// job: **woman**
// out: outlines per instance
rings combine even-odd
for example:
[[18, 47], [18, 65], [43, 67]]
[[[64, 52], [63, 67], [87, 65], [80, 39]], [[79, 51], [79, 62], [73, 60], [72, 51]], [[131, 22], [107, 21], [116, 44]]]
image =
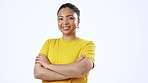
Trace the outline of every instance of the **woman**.
[[58, 26], [60, 31], [62, 32], [62, 37], [60, 38], [55, 38], [46, 40], [46, 41], [41, 49], [39, 54], [36, 58], [36, 60], [34, 70], [34, 74], [35, 78], [43, 80], [42, 81], [42, 83], [87, 83], [87, 79], [89, 71], [94, 67], [95, 46], [93, 42], [79, 38], [76, 35], [76, 29], [78, 28], [80, 21], [80, 12], [78, 8], [74, 5], [70, 3], [65, 3], [67, 4], [63, 4], [59, 9], [57, 13]]

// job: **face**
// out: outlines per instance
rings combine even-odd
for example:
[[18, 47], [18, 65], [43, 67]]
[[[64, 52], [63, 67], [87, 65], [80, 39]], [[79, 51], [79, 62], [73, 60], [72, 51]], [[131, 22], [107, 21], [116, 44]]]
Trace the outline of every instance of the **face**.
[[76, 28], [79, 24], [79, 20], [76, 13], [71, 10], [70, 8], [66, 7], [67, 8], [63, 8], [59, 11], [57, 19], [58, 21], [58, 25], [59, 29], [63, 34], [64, 35], [71, 35], [75, 34]]

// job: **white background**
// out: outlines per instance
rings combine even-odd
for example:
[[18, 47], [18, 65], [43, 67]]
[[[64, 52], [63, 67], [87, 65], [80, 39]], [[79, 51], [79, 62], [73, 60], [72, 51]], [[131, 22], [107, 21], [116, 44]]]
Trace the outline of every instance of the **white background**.
[[96, 47], [96, 58], [95, 67], [90, 73], [89, 79], [89, 83], [148, 83], [148, 0], [72, 0], [26, 0], [0, 0], [0, 80], [1, 83], [40, 83], [40, 80], [34, 79], [33, 74], [34, 60], [46, 39], [51, 38], [57, 37], [61, 37], [61, 34], [57, 26], [57, 20], [56, 15], [57, 11], [61, 4], [67, 2], [71, 2], [79, 8], [81, 12], [81, 20], [80, 27], [77, 31], [80, 38], [82, 38], [95, 41]]

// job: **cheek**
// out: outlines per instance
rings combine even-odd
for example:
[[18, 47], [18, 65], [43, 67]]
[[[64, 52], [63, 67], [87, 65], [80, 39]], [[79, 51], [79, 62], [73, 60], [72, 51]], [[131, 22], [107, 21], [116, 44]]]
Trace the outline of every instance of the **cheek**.
[[58, 27], [60, 28], [62, 25], [62, 23], [58, 22]]
[[76, 23], [72, 23], [71, 25], [72, 27], [76, 27], [77, 24]]
[[69, 24], [73, 26], [77, 25], [76, 24], [76, 22], [74, 21], [70, 21]]

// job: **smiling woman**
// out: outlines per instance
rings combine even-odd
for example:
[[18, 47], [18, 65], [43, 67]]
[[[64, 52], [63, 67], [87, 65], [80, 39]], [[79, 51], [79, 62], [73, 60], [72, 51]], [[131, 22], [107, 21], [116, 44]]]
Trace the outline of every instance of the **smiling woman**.
[[79, 25], [80, 21], [80, 12], [78, 8], [74, 5], [70, 3], [65, 3], [67, 4], [63, 4], [59, 9], [57, 13], [58, 26], [60, 31], [62, 32], [62, 37], [60, 38], [55, 38], [46, 40], [46, 41], [41, 49], [39, 54], [36, 58], [36, 63], [34, 69], [34, 74], [35, 78], [43, 80], [42, 83], [87, 83], [88, 79], [87, 81], [89, 71], [94, 67], [95, 46], [92, 41], [85, 40], [80, 38], [76, 36], [76, 30]]
[[[58, 14], [58, 25], [60, 30], [63, 34], [63, 38], [69, 38], [73, 37], [72, 38], [76, 36], [74, 36], [75, 34], [76, 27], [79, 25], [79, 19], [77, 15], [76, 16], [76, 12], [75, 14], [70, 8], [66, 7], [66, 8], [61, 9]], [[71, 37], [68, 36], [72, 35], [71, 36]]]

